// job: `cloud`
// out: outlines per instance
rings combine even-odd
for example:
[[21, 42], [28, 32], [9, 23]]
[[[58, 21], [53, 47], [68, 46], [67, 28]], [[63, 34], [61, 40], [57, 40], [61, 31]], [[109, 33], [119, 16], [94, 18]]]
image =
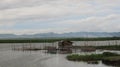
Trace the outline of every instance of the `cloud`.
[[[31, 32], [33, 31], [34, 33], [45, 32], [55, 32], [62, 33], [67, 32], [86, 31], [106, 31], [110, 32], [115, 31], [120, 31], [120, 18], [120, 8], [120, 0], [81, 0], [1, 0], [0, 5], [0, 28], [1, 28], [0, 32], [9, 33], [20, 33], [21, 31], [21, 35], [23, 33]], [[20, 29], [19, 30], [17, 26], [19, 26]], [[5, 26], [5, 30], [4, 28]]]
[[[120, 15], [112, 14], [111, 15], [103, 16], [98, 16], [100, 17], [96, 16], [93, 16], [82, 19], [80, 19], [74, 20], [76, 19], [66, 20], [60, 21], [56, 23], [56, 22], [49, 24], [48, 24], [43, 28], [39, 26], [41, 25], [37, 24], [30, 24], [33, 26], [32, 28], [16, 29], [11, 29], [13, 30], [6, 29], [2, 30], [2, 28], [0, 31], [5, 33], [9, 33], [22, 34], [27, 34], [25, 33], [29, 34], [42, 33], [51, 32], [60, 33], [75, 32], [81, 31], [96, 32], [115, 32], [120, 31], [120, 25], [118, 21], [119, 21]], [[35, 27], [35, 29], [33, 29], [34, 25]], [[39, 23], [38, 21], [37, 23]], [[29, 25], [29, 22], [28, 23]]]
[[[120, 14], [118, 15], [114, 14], [110, 14], [112, 15], [97, 17], [98, 16], [93, 16], [86, 18], [82, 19], [78, 20], [80, 19], [76, 20], [69, 20], [61, 22], [59, 22], [59, 25], [61, 25], [65, 27], [67, 27], [68, 25], [69, 29], [70, 30], [74, 32], [81, 31], [85, 31], [94, 32], [95, 31], [100, 32], [104, 31], [105, 32], [111, 32], [116, 31], [114, 32], [119, 31], [120, 31], [120, 22], [119, 24], [120, 19], [118, 18], [120, 18]], [[65, 25], [62, 25], [63, 24]]]
[[[29, 18], [30, 16], [30, 18], [39, 17], [40, 20], [40, 18], [45, 19], [59, 17], [61, 17], [71, 15], [78, 14], [83, 15], [88, 14], [92, 14], [93, 12], [93, 10], [91, 9], [87, 9], [76, 7], [78, 8], [72, 8], [68, 6], [60, 6], [48, 5], [44, 5], [42, 6], [28, 7], [18, 8], [14, 9], [2, 10], [0, 11], [1, 15], [0, 16], [3, 16], [1, 17], [0, 18], [1, 19], [8, 19], [6, 20], [13, 19], [23, 19], [27, 17]], [[84, 10], [86, 11], [81, 11]]]
[[17, 23], [13, 22], [10, 22], [6, 21], [8, 22], [2, 21], [4, 22], [0, 22], [0, 27], [7, 27], [5, 26], [9, 27], [13, 26]]
[[[16, 20], [21, 19], [25, 19], [30, 18], [35, 19], [33, 18], [44, 19], [49, 19], [58, 17], [58, 18], [60, 17], [74, 15], [95, 15], [101, 13], [110, 13], [115, 11], [112, 9], [111, 8], [111, 6], [113, 6], [115, 7], [116, 5], [116, 1], [111, 3], [108, 3], [108, 1], [95, 1], [96, 5], [98, 2], [98, 5], [97, 6], [93, 4], [89, 3], [89, 1], [88, 0], [82, 1], [84, 0], [78, 1], [80, 0], [74, 0], [76, 1], [71, 0], [67, 1], [69, 0], [51, 0], [53, 1], [45, 0], [46, 1], [40, 0], [41, 1], [35, 0], [30, 0], [32, 1], [27, 0], [23, 1], [24, 0], [5, 0], [5, 2], [3, 1], [4, 4], [8, 3], [7, 8], [3, 5], [1, 8], [5, 7], [4, 8], [3, 10], [0, 10], [0, 19], [11, 20], [11, 19], [13, 20], [18, 19]], [[37, 5], [36, 4], [36, 3], [42, 3]], [[8, 5], [11, 4], [10, 6]], [[26, 6], [29, 5], [31, 6]], [[10, 8], [13, 7], [15, 8]], [[117, 5], [119, 5], [118, 3]], [[110, 6], [108, 5], [112, 5]], [[20, 7], [17, 7], [18, 6]]]

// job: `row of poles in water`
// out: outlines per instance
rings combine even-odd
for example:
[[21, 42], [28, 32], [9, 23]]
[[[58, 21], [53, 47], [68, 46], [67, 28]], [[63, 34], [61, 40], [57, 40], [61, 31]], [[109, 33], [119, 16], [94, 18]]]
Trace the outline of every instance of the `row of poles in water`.
[[[16, 43], [12, 43], [11, 47], [12, 49], [23, 48], [21, 49], [28, 48], [36, 48], [43, 49], [47, 46], [59, 47], [58, 46], [58, 42], [47, 43], [46, 41], [42, 43], [31, 43], [31, 41], [28, 43], [18, 43], [18, 44]], [[73, 41], [73, 46], [96, 46], [109, 45], [107, 46], [112, 45], [120, 45], [120, 40], [110, 40], [108, 41]]]

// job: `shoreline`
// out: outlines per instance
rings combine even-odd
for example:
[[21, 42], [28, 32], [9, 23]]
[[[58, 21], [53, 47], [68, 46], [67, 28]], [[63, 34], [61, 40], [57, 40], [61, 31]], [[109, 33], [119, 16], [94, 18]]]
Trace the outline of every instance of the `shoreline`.
[[76, 38], [40, 38], [42, 39], [38, 38], [21, 38], [17, 39], [19, 38], [11, 39], [0, 39], [0, 43], [46, 43], [44, 42], [48, 43], [51, 43], [63, 40], [76, 41], [107, 41], [116, 40], [120, 40], [120, 37], [105, 37], [91, 38], [86, 38], [80, 37], [82, 38], [78, 37]]

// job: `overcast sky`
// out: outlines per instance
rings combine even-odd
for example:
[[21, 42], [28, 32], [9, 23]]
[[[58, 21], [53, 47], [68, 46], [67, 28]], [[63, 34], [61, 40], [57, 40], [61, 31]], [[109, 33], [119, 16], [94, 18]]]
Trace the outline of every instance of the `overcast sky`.
[[120, 32], [120, 0], [0, 0], [0, 33], [6, 33], [23, 34], [27, 34], [42, 33], [53, 32], [57, 33], [76, 32], [84, 32], [82, 31], [91, 32]]

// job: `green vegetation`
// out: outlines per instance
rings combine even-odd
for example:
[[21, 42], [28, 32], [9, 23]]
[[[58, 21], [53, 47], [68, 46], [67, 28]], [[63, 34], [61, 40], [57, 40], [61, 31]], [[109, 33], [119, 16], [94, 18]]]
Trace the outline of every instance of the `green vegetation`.
[[105, 45], [103, 46], [73, 46], [73, 48], [75, 48], [79, 49], [88, 47], [89, 48], [99, 49], [104, 50], [120, 50], [120, 45]]
[[98, 64], [99, 62], [97, 61], [103, 61], [101, 62], [107, 65], [114, 66], [118, 66], [119, 67], [120, 65], [120, 55], [115, 53], [105, 52], [102, 54], [98, 54], [84, 55], [74, 54], [72, 55], [68, 55], [66, 58], [71, 61], [83, 61], [88, 63], [89, 64]]
[[107, 65], [113, 66], [120, 67], [120, 56], [114, 56], [112, 57], [107, 57], [103, 58], [102, 63], [106, 64]]
[[120, 50], [120, 45], [109, 45], [107, 46], [93, 46], [97, 49], [101, 49], [106, 50]]
[[71, 61], [93, 61], [100, 60], [103, 56], [101, 54], [97, 54], [87, 55], [83, 55], [73, 54], [75, 55], [71, 55], [67, 56], [67, 59]]
[[76, 54], [68, 55], [66, 58], [71, 61], [97, 61], [102, 60], [107, 57], [120, 56], [120, 55], [119, 55], [115, 53], [105, 52], [102, 54], [96, 54], [86, 55], [82, 55]]
[[114, 56], [112, 57], [107, 57], [103, 58], [104, 60], [113, 61], [120, 61], [120, 56]]
[[29, 38], [21, 39], [0, 39], [0, 43], [29, 43], [30, 42], [35, 43], [48, 42], [54, 42], [64, 40], [77, 41], [101, 41], [114, 40], [120, 40], [120, 37], [101, 37], [97, 38], [50, 38], [42, 39], [44, 38], [40, 39], [39, 38], [27, 39]]
[[105, 57], [117, 56], [120, 56], [119, 54], [115, 53], [108, 52], [104, 52], [102, 55]]
[[45, 43], [50, 42], [48, 43], [53, 42], [57, 41], [58, 40], [50, 39], [6, 39], [4, 40], [0, 40], [0, 43]]

